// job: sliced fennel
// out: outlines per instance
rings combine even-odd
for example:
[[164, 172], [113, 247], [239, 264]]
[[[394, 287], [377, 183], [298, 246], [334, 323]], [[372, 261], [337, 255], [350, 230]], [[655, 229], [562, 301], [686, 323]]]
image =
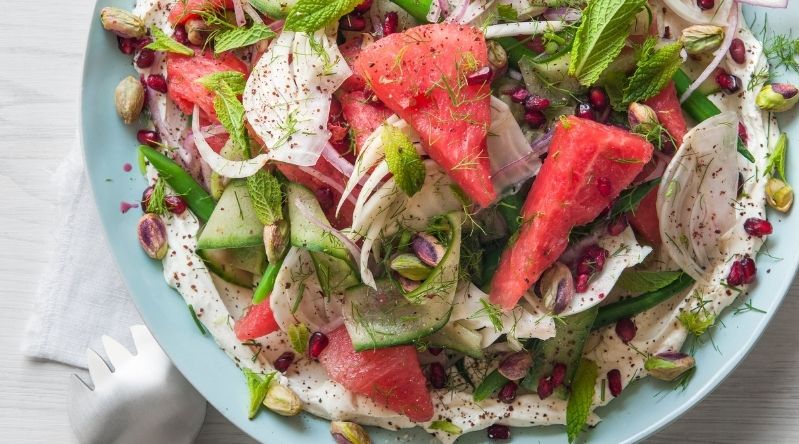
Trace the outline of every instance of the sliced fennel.
[[677, 152], [664, 173], [659, 190], [657, 204], [661, 235], [668, 253], [681, 269], [699, 282], [706, 282], [714, 264], [724, 256], [721, 239], [736, 223], [736, 199], [738, 179], [737, 144], [737, 134], [738, 116], [733, 112], [725, 112], [702, 122], [685, 136], [683, 144]]

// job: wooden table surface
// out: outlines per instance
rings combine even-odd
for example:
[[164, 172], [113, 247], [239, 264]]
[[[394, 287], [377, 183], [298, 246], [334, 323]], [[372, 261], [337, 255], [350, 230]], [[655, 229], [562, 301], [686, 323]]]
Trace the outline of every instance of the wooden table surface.
[[[52, 247], [51, 229], [58, 223], [54, 209], [54, 192], [48, 178], [73, 143], [78, 120], [77, 109], [80, 69], [86, 33], [94, 0], [40, 1], [4, 0], [0, 23], [0, 187], [2, 194], [0, 213], [0, 394], [0, 442], [17, 443], [75, 443], [66, 414], [66, 381], [73, 369], [60, 364], [33, 362], [20, 355], [19, 345], [30, 311], [38, 277], [49, 258]], [[648, 441], [655, 443], [717, 443], [799, 442], [799, 348], [796, 344], [799, 329], [799, 288], [796, 281], [784, 304], [756, 348], [738, 369], [712, 394], [697, 407]], [[197, 442], [204, 443], [247, 443], [254, 442], [209, 406], [206, 423]]]

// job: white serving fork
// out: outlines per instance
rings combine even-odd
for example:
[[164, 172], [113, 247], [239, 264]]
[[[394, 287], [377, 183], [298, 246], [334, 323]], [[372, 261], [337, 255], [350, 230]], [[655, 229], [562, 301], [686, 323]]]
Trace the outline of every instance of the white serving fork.
[[74, 431], [80, 443], [101, 444], [111, 443], [124, 444], [170, 444], [191, 443], [197, 435], [205, 417], [206, 401], [176, 369], [145, 326], [137, 325], [130, 328], [136, 349], [135, 355], [115, 340], [107, 336], [102, 336], [102, 342], [113, 370], [91, 349], [87, 350], [87, 364], [92, 384], [87, 384], [77, 375], [73, 375], [69, 389], [69, 417]]

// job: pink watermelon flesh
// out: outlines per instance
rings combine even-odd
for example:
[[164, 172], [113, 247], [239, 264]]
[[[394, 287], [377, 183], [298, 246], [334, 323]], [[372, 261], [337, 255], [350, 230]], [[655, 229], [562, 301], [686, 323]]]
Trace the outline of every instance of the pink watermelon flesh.
[[372, 101], [370, 95], [362, 91], [353, 91], [341, 95], [340, 101], [344, 118], [349, 124], [355, 139], [356, 148], [359, 153], [361, 152], [365, 141], [386, 119], [392, 115], [392, 112], [381, 103], [377, 101]]
[[451, 24], [433, 24], [415, 27], [407, 31], [390, 35], [363, 49], [355, 62], [355, 69], [366, 81], [380, 100], [391, 110], [409, 123], [419, 134], [430, 157], [445, 169], [452, 178], [472, 200], [481, 206], [488, 206], [497, 196], [490, 177], [490, 166], [486, 146], [486, 137], [490, 122], [490, 87], [487, 81], [468, 80], [470, 75], [488, 66], [486, 45], [483, 33], [474, 27]]
[[[642, 138], [621, 129], [572, 116], [557, 124], [547, 158], [527, 197], [522, 211], [523, 223], [515, 238], [503, 253], [491, 286], [491, 302], [511, 310], [523, 295], [538, 279], [543, 272], [557, 260], [567, 247], [569, 233], [573, 227], [585, 224], [595, 219], [632, 182], [652, 156], [653, 146]], [[598, 186], [599, 182], [610, 186]]]
[[421, 370], [414, 346], [398, 346], [361, 352], [355, 352], [346, 328], [342, 326], [328, 334], [329, 344], [318, 357], [331, 379], [339, 383], [352, 392], [363, 395], [395, 412], [406, 415], [410, 419], [417, 422], [428, 422], [433, 417], [433, 406], [431, 397], [426, 385], [426, 379]]

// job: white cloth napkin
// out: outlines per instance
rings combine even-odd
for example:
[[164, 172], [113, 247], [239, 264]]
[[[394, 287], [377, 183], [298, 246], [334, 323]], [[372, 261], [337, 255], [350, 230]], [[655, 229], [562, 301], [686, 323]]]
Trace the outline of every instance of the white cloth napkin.
[[21, 349], [29, 357], [57, 361], [79, 367], [86, 368], [86, 348], [102, 351], [101, 335], [109, 335], [133, 350], [129, 327], [142, 322], [122, 279], [103, 233], [86, 174], [81, 150], [75, 146], [53, 175], [54, 189], [60, 190], [53, 257], [41, 276], [33, 315], [30, 319]]

